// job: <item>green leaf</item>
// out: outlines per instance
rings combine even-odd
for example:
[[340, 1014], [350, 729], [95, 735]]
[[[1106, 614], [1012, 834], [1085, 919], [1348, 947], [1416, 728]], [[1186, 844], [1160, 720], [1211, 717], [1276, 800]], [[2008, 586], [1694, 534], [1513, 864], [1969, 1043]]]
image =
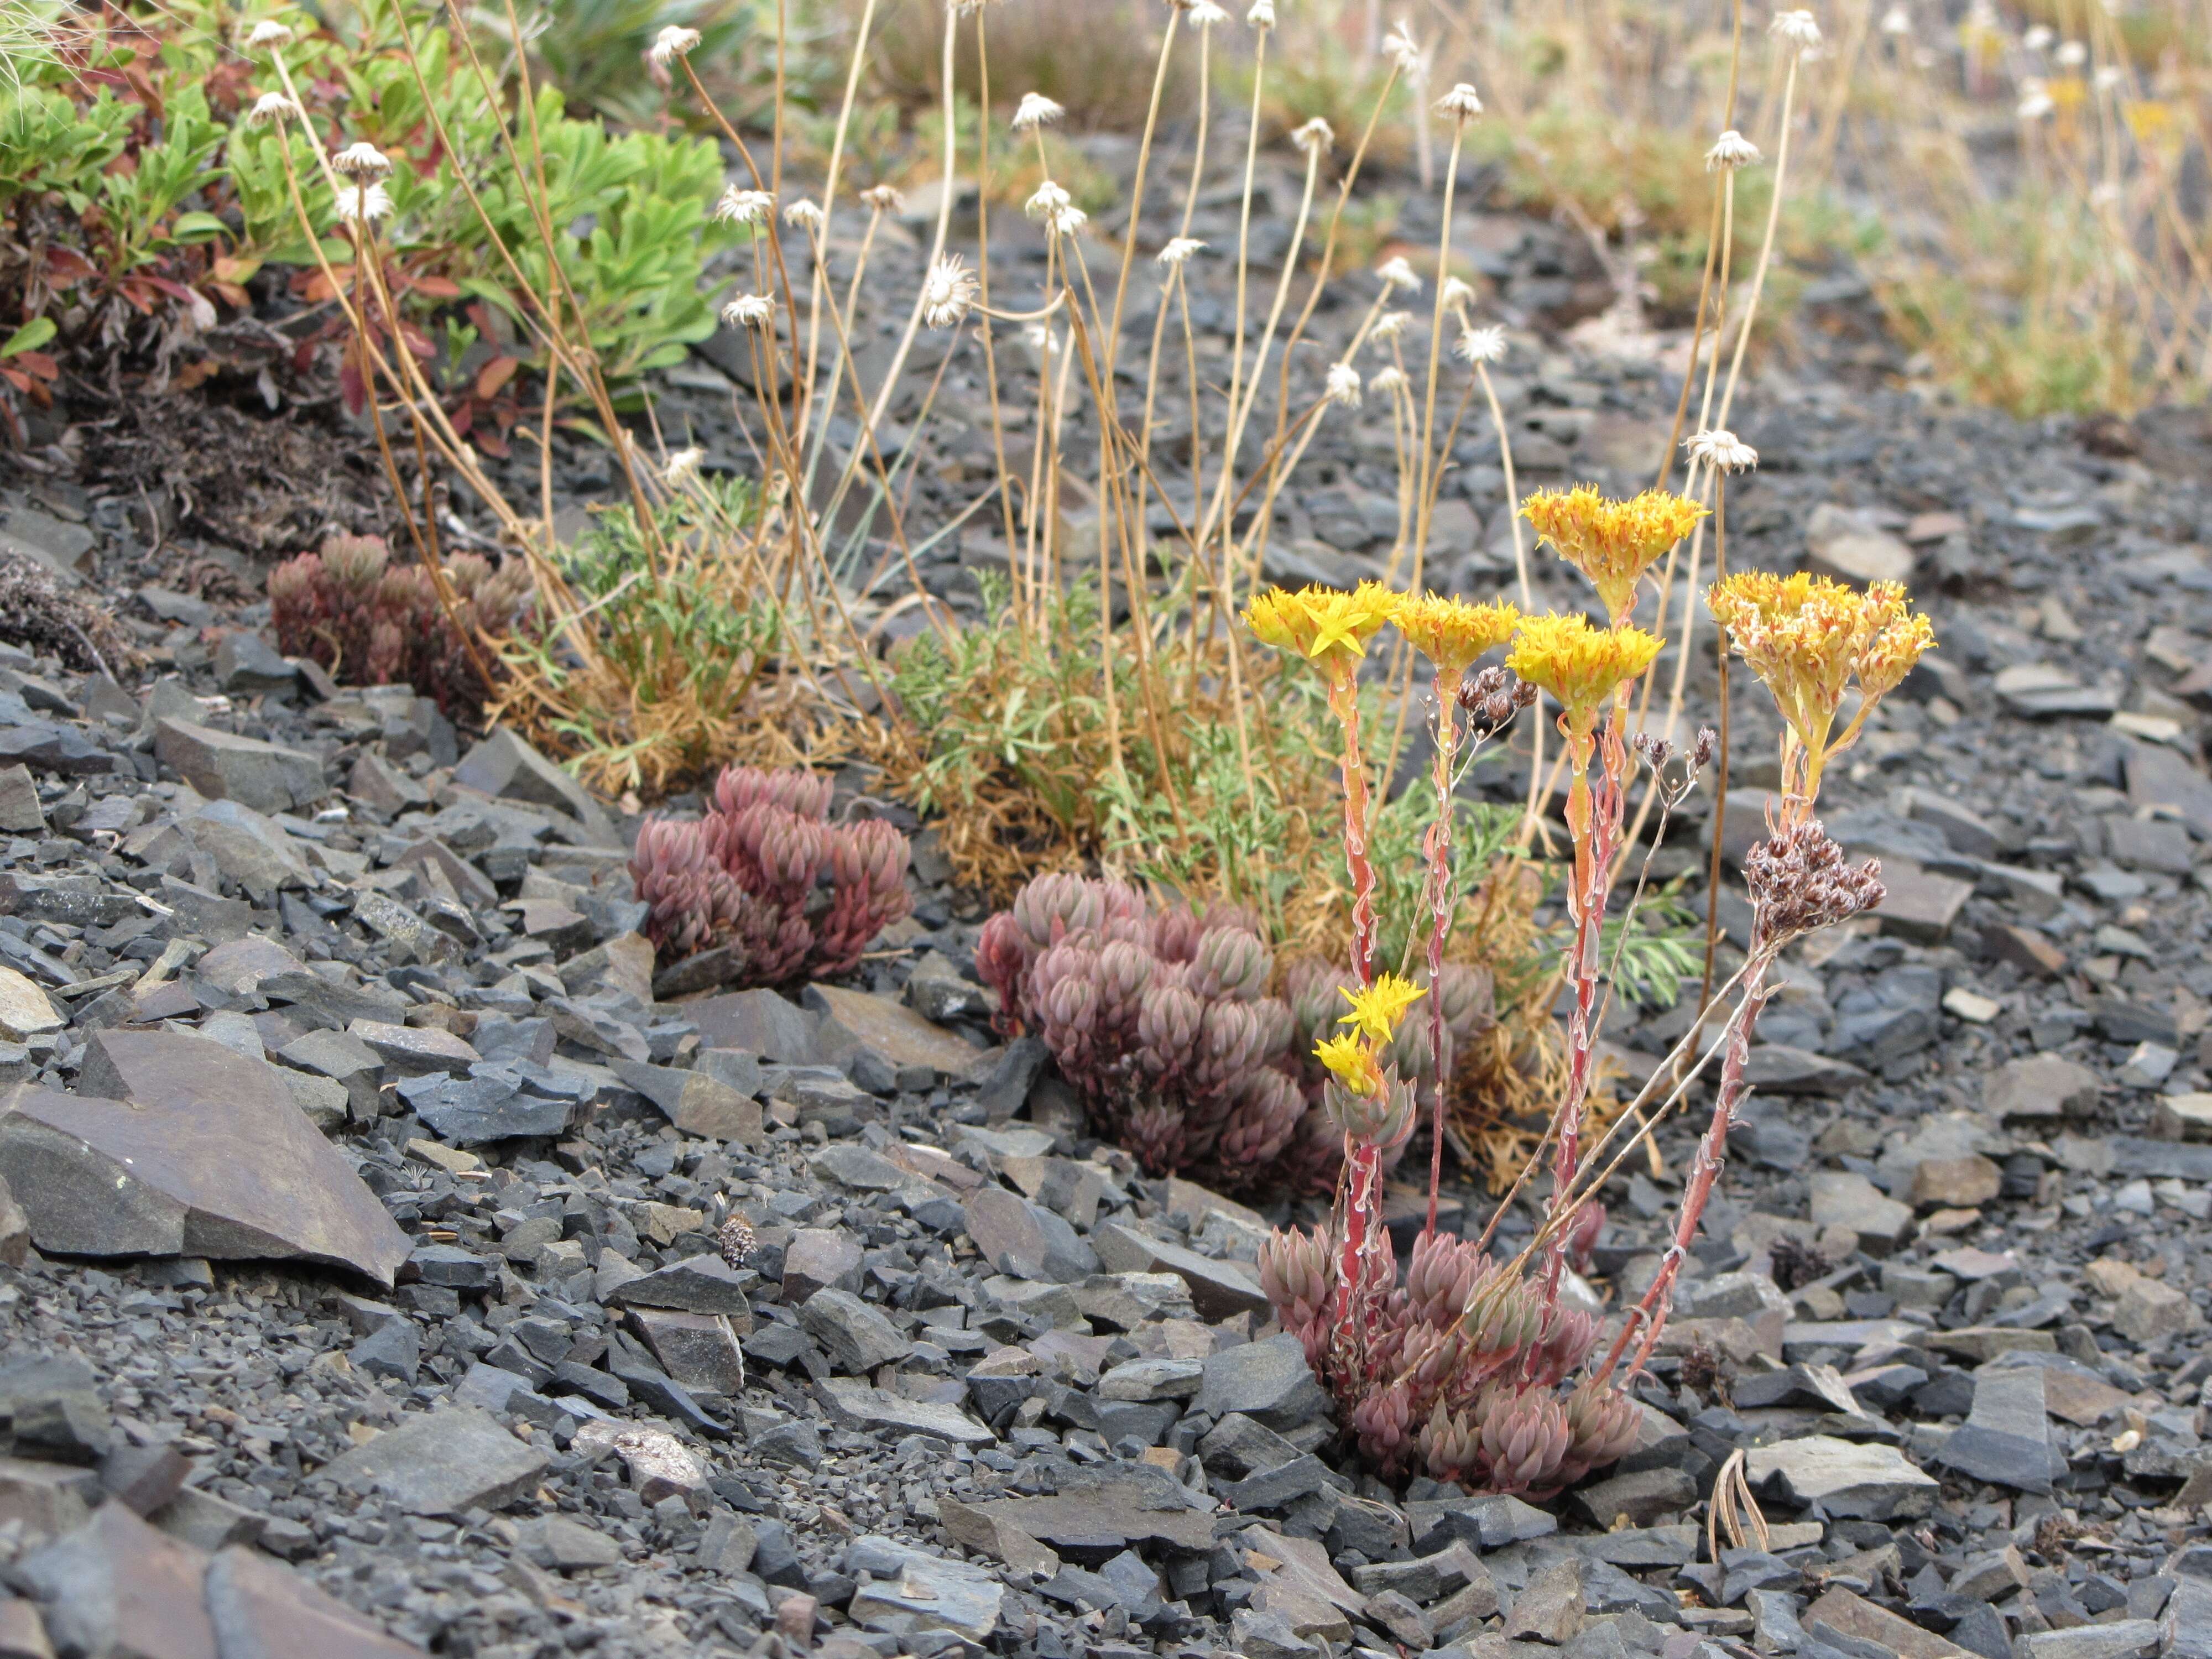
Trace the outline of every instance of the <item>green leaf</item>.
[[229, 228], [216, 216], [202, 210], [180, 214], [173, 223], [172, 239], [180, 242], [201, 241], [228, 233]]
[[27, 351], [36, 349], [52, 339], [58, 331], [57, 325], [51, 318], [41, 316], [33, 319], [13, 332], [0, 346], [0, 360]]

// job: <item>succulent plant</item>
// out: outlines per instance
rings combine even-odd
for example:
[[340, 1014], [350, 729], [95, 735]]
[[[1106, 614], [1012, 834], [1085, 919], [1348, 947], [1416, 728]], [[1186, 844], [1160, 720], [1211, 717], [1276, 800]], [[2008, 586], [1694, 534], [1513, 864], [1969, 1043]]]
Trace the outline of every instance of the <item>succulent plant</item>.
[[1330, 1389], [1364, 1456], [1389, 1475], [1414, 1469], [1478, 1490], [1547, 1497], [1633, 1446], [1641, 1419], [1634, 1402], [1617, 1390], [1586, 1381], [1563, 1395], [1562, 1386], [1588, 1357], [1597, 1330], [1587, 1315], [1555, 1307], [1547, 1315], [1540, 1282], [1490, 1260], [1469, 1243], [1439, 1232], [1418, 1237], [1401, 1285], [1387, 1231], [1376, 1231], [1346, 1291], [1339, 1293], [1341, 1241], [1328, 1227], [1276, 1232], [1259, 1253], [1260, 1279], [1285, 1329], [1298, 1336], [1315, 1372]]
[[343, 682], [368, 685], [407, 684], [448, 713], [476, 711], [488, 691], [471, 661], [464, 630], [504, 635], [526, 627], [534, 607], [534, 592], [526, 565], [514, 559], [496, 566], [475, 554], [455, 554], [443, 562], [442, 571], [459, 603], [459, 618], [448, 618], [426, 572], [416, 563], [393, 564], [382, 538], [332, 533], [319, 548], [276, 566], [268, 579], [272, 621], [283, 652], [315, 659]]
[[975, 953], [980, 977], [1000, 994], [1002, 1031], [1036, 1033], [1100, 1125], [1153, 1173], [1184, 1172], [1231, 1191], [1327, 1188], [1341, 1142], [1322, 1117], [1318, 1080], [1308, 1090], [1293, 1049], [1297, 1024], [1287, 1005], [1267, 994], [1273, 958], [1249, 913], [1218, 905], [1200, 915], [1179, 904], [1155, 906], [1127, 884], [1056, 873], [1035, 878], [985, 927]]
[[909, 860], [908, 843], [895, 826], [880, 821], [830, 823], [830, 782], [802, 769], [772, 771], [732, 767], [720, 775], [708, 811], [696, 821], [650, 818], [641, 825], [630, 866], [636, 896], [650, 906], [645, 933], [670, 961], [722, 946], [737, 945], [742, 965], [725, 982], [750, 986], [776, 985], [799, 976], [833, 976], [850, 970], [875, 935], [912, 909], [904, 879]]

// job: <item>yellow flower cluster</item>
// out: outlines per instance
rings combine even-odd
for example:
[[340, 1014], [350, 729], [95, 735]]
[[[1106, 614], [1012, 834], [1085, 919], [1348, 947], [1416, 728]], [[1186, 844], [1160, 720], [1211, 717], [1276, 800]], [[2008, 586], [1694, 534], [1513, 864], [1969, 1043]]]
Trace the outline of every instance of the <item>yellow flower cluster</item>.
[[1384, 1079], [1378, 1055], [1389, 1044], [1410, 1006], [1427, 993], [1404, 976], [1387, 971], [1360, 990], [1342, 992], [1352, 1009], [1338, 1022], [1352, 1029], [1316, 1044], [1314, 1053], [1344, 1087], [1362, 1098], [1371, 1098], [1383, 1088]]
[[1295, 653], [1330, 674], [1347, 674], [1364, 656], [1367, 641], [1393, 617], [1400, 597], [1378, 582], [1364, 581], [1352, 592], [1310, 586], [1294, 592], [1278, 588], [1259, 594], [1252, 601], [1244, 618], [1262, 643]]
[[1521, 612], [1509, 602], [1502, 600], [1477, 604], [1430, 594], [1423, 599], [1408, 594], [1399, 597], [1391, 619], [1405, 638], [1443, 674], [1461, 674], [1483, 655], [1511, 639], [1522, 623]]
[[1600, 629], [1579, 614], [1548, 614], [1523, 619], [1506, 664], [1511, 673], [1546, 691], [1562, 706], [1568, 727], [1578, 738], [1587, 738], [1617, 688], [1640, 677], [1656, 659], [1664, 642], [1631, 623]]
[[1803, 574], [1786, 577], [1747, 571], [1710, 587], [1707, 602], [1734, 647], [1772, 694], [1787, 725], [1811, 760], [1813, 779], [1830, 749], [1829, 732], [1854, 680], [1863, 701], [1845, 741], [1854, 735], [1874, 703], [1899, 684], [1935, 641], [1929, 620], [1912, 611], [1902, 584], [1876, 581], [1863, 592], [1828, 578]]
[[1709, 511], [1700, 504], [1667, 490], [1648, 490], [1628, 501], [1610, 500], [1588, 484], [1567, 491], [1540, 490], [1524, 500], [1520, 513], [1560, 556], [1594, 583], [1612, 621], [1620, 622], [1633, 607], [1636, 586], [1643, 574], [1692, 531]]

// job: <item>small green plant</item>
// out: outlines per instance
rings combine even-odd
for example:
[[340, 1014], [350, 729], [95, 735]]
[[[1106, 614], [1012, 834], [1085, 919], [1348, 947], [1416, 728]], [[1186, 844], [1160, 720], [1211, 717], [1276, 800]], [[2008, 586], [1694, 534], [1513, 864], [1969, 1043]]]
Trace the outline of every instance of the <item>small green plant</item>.
[[574, 545], [537, 574], [551, 620], [543, 637], [512, 637], [501, 643], [509, 678], [497, 711], [574, 759], [585, 778], [607, 790], [660, 792], [710, 774], [720, 757], [741, 748], [740, 731], [757, 715], [747, 698], [775, 664], [786, 637], [784, 608], [748, 553], [760, 514], [751, 485], [742, 478], [707, 477], [680, 465], [655, 511], [650, 536], [629, 506], [608, 507]]
[[[542, 90], [528, 122], [539, 143], [526, 184], [501, 131], [506, 112], [485, 96], [467, 51], [415, 0], [362, 0], [338, 33], [289, 13], [296, 104], [280, 84], [247, 85], [228, 44], [235, 19], [202, 0], [138, 15], [117, 14], [21, 67], [15, 84], [0, 87], [0, 304], [53, 330], [16, 350], [122, 340], [134, 320], [185, 314], [186, 342], [216, 325], [221, 307], [250, 307], [249, 283], [265, 270], [285, 276], [304, 300], [324, 305], [359, 283], [338, 190], [302, 126], [330, 123], [391, 161], [368, 213], [392, 257], [386, 276], [398, 320], [365, 302], [356, 309], [382, 338], [397, 331], [418, 356], [444, 336], [439, 391], [481, 445], [498, 453], [519, 412], [507, 385], [515, 367], [549, 362], [526, 295], [559, 289], [603, 374], [618, 387], [674, 361], [717, 325], [701, 283], [706, 258], [735, 235], [710, 216], [726, 179], [712, 142], [647, 132], [611, 135], [598, 118], [571, 119], [557, 89]], [[358, 410], [368, 390], [360, 352], [349, 346], [344, 366], [348, 398]], [[348, 325], [334, 313], [325, 337], [343, 338]]]

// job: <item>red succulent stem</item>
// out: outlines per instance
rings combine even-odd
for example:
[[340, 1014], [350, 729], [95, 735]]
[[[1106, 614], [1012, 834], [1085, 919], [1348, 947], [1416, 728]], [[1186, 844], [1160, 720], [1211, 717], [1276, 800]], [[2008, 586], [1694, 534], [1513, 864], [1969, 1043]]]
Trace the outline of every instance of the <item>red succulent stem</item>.
[[[1579, 1169], [1582, 1113], [1592, 1080], [1602, 957], [1601, 938], [1610, 866], [1622, 830], [1627, 755], [1621, 728], [1626, 689], [1595, 738], [1598, 766], [1593, 778], [1589, 738], [1574, 747], [1567, 823], [1575, 853], [1566, 900], [1576, 932], [1565, 972], [1573, 998], [1568, 1024], [1569, 1073], [1561, 1105], [1554, 1152], [1553, 1204], [1564, 1203]], [[1567, 1248], [1566, 1230], [1560, 1229], [1547, 1248], [1542, 1300], [1547, 1315], [1555, 1304]]]
[[1429, 1038], [1435, 1091], [1432, 1120], [1431, 1164], [1425, 1231], [1433, 1234], [1437, 1225], [1448, 1080], [1444, 1060], [1446, 1024], [1442, 996], [1442, 969], [1454, 904], [1451, 875], [1452, 775], [1458, 738], [1455, 708], [1464, 671], [1438, 673], [1435, 687], [1438, 724], [1433, 775], [1437, 813], [1425, 837], [1433, 924], [1428, 945], [1429, 988]]
[[1740, 1000], [1729, 1024], [1713, 1116], [1692, 1164], [1673, 1240], [1648, 1291], [1627, 1316], [1597, 1376], [1601, 1382], [1610, 1376], [1628, 1343], [1640, 1328], [1643, 1333], [1630, 1373], [1632, 1377], [1644, 1370], [1670, 1315], [1674, 1289], [1713, 1188], [1725, 1164], [1727, 1137], [1735, 1110], [1745, 1092], [1745, 1070], [1753, 1030], [1770, 992], [1765, 979], [1777, 952], [1761, 939], [1755, 939]]
[[1369, 788], [1362, 751], [1356, 686], [1352, 671], [1346, 667], [1330, 674], [1328, 697], [1329, 708], [1341, 726], [1344, 737], [1341, 773], [1344, 802], [1343, 842], [1348, 870], [1353, 884], [1352, 968], [1362, 986], [1373, 983], [1376, 927], [1373, 896], [1376, 880], [1367, 851]]

